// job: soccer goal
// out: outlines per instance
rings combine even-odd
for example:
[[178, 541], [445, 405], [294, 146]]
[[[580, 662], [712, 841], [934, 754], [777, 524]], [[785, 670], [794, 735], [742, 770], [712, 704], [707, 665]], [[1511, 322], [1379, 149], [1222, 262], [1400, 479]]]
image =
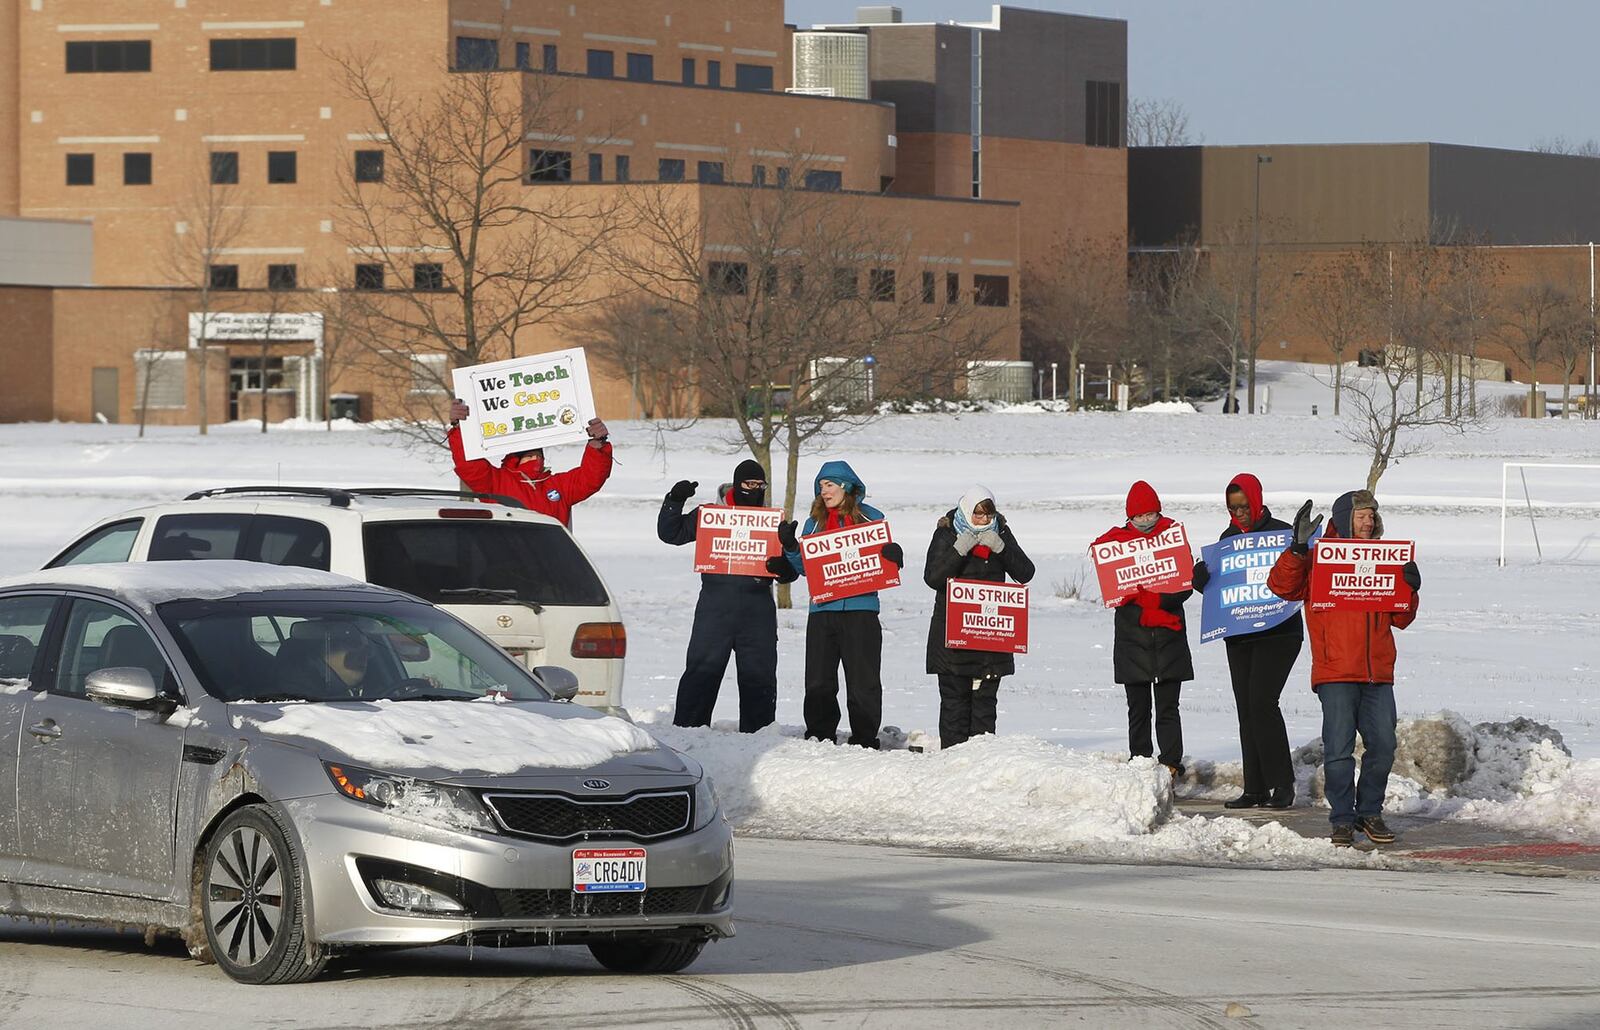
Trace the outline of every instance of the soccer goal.
[[1600, 562], [1600, 464], [1568, 463], [1506, 462], [1502, 464], [1499, 567], [1506, 566], [1509, 554], [1527, 554], [1530, 545], [1536, 560]]

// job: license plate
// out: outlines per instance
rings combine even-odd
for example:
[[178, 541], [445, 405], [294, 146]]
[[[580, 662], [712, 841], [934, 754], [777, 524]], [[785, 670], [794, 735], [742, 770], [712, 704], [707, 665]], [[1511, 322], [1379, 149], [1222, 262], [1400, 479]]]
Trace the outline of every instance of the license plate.
[[579, 893], [642, 892], [646, 889], [646, 850], [642, 848], [610, 848], [606, 849], [576, 849], [573, 853], [573, 891]]

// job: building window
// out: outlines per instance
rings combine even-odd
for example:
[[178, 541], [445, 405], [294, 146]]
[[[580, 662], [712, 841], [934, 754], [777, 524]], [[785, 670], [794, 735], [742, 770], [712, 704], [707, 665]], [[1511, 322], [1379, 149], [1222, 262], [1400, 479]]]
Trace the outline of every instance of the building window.
[[658, 160], [658, 180], [662, 182], [683, 182], [685, 175], [685, 162], [681, 159], [662, 158]]
[[776, 171], [776, 184], [778, 188], [789, 188], [791, 181], [791, 169], [785, 166], [779, 166]]
[[945, 301], [950, 304], [958, 304], [961, 298], [960, 274], [953, 272], [948, 272], [945, 277]]
[[697, 78], [697, 63], [695, 58], [683, 58], [681, 62], [681, 80], [683, 84], [695, 85]]
[[529, 154], [528, 182], [570, 182], [572, 178], [572, 152], [538, 149], [530, 149]]
[[151, 185], [153, 176], [152, 156], [149, 152], [129, 152], [123, 154], [123, 185]]
[[767, 176], [767, 170], [765, 165], [757, 164], [752, 166], [751, 181], [752, 186], [761, 187], [766, 186]]
[[762, 294], [769, 296], [774, 296], [778, 293], [779, 281], [779, 271], [777, 266], [768, 264], [761, 269], [760, 279]]
[[937, 281], [936, 274], [931, 271], [923, 271], [921, 275], [921, 299], [923, 304], [935, 304], [937, 296]]
[[542, 48], [542, 69], [547, 73], [556, 73], [559, 69], [557, 44], [544, 44]]
[[66, 186], [88, 186], [94, 184], [94, 154], [66, 154]]
[[216, 290], [237, 290], [239, 286], [239, 271], [237, 265], [229, 264], [214, 264], [208, 266], [208, 288]]
[[272, 184], [291, 184], [297, 182], [297, 151], [269, 151], [267, 155], [267, 183]]
[[708, 279], [708, 288], [712, 294], [744, 296], [748, 291], [748, 267], [745, 263], [727, 262], [711, 262], [709, 266]]
[[235, 151], [210, 152], [210, 182], [216, 185], [235, 184], [239, 183], [239, 153]]
[[531, 58], [532, 60], [531, 44], [526, 42], [517, 42], [515, 45], [516, 67], [519, 70], [527, 71], [532, 70]]
[[707, 65], [707, 85], [715, 87], [720, 87], [721, 83], [721, 62], [716, 60], [708, 60]]
[[858, 273], [854, 268], [844, 267], [836, 267], [832, 274], [833, 298], [840, 300], [854, 299], [858, 294]]
[[1009, 276], [984, 275], [973, 275], [974, 303], [979, 306], [996, 307], [1009, 307], [1010, 281]]
[[772, 91], [774, 87], [774, 70], [771, 66], [737, 63], [735, 70], [735, 89], [747, 91]]
[[587, 73], [589, 77], [612, 78], [615, 72], [614, 55], [612, 51], [589, 49], [587, 53]]
[[151, 70], [151, 41], [118, 41], [66, 42], [66, 72], [71, 73], [132, 72], [147, 72]]
[[411, 393], [444, 394], [449, 392], [446, 385], [450, 380], [447, 354], [412, 354], [411, 359], [412, 378]]
[[636, 81], [653, 81], [654, 77], [653, 66], [653, 56], [649, 54], [633, 53], [627, 53], [627, 78]]
[[805, 174], [805, 189], [816, 191], [838, 191], [842, 189], [842, 173], [838, 171], [820, 170], [808, 170]]
[[459, 36], [456, 40], [456, 59], [455, 64], [457, 70], [493, 70], [499, 67], [498, 50], [498, 40]]
[[614, 160], [614, 177], [617, 182], [629, 182], [631, 177], [630, 158], [628, 155], [617, 155]]
[[257, 70], [295, 70], [297, 62], [297, 42], [295, 38], [271, 38], [267, 39], [214, 39], [210, 41], [210, 68], [214, 71]]
[[354, 153], [354, 180], [359, 183], [380, 183], [384, 180], [385, 160], [385, 152], [381, 150], [359, 150]]
[[725, 182], [724, 163], [714, 161], [698, 161], [697, 166], [697, 180], [702, 183], [720, 184]]
[[297, 266], [293, 264], [268, 264], [267, 269], [267, 289], [272, 290], [293, 290], [298, 288], [297, 273]]
[[357, 263], [354, 269], [354, 285], [356, 290], [383, 290], [385, 286], [385, 274], [384, 265], [377, 263]]
[[1085, 141], [1089, 146], [1112, 147], [1124, 146], [1122, 98], [1120, 82], [1086, 81], [1086, 98]]
[[591, 153], [587, 155], [588, 171], [588, 182], [604, 182], [604, 158], [602, 154], [596, 153]]
[[869, 280], [871, 299], [877, 302], [893, 302], [896, 298], [896, 273], [894, 269], [877, 268], [870, 271]]
[[187, 354], [183, 351], [137, 350], [135, 354], [137, 383], [136, 390], [136, 405], [146, 409], [181, 409], [187, 407]]
[[413, 290], [436, 292], [445, 290], [444, 270], [443, 265], [439, 263], [418, 263], [413, 266]]

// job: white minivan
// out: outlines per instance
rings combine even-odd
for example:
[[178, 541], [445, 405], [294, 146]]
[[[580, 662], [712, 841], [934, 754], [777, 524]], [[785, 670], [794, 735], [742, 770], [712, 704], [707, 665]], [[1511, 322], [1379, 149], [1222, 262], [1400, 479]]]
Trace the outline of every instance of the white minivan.
[[526, 666], [560, 665], [573, 671], [579, 678], [578, 703], [621, 715], [626, 636], [619, 608], [601, 576], [572, 535], [558, 520], [525, 509], [514, 499], [419, 488], [346, 489], [313, 487], [237, 486], [196, 492], [182, 501], [134, 509], [100, 521], [49, 561], [45, 567], [125, 561], [238, 559], [329, 571], [408, 593], [438, 605], [473, 626]]

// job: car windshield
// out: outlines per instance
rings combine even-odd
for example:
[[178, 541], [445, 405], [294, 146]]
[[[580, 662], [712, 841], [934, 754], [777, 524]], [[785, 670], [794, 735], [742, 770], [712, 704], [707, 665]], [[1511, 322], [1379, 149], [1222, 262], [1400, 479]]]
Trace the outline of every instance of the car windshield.
[[468, 700], [492, 695], [517, 700], [548, 700], [551, 696], [523, 667], [447, 613], [410, 600], [370, 601], [281, 601], [245, 597], [220, 600], [170, 602], [157, 609], [210, 696], [226, 701]]
[[[608, 604], [607, 592], [592, 566], [567, 532], [557, 525], [510, 521], [440, 520], [417, 522], [367, 522], [363, 527], [368, 580], [442, 605], [528, 602], [559, 606], [600, 606]], [[471, 595], [461, 592], [481, 588], [488, 592]]]

